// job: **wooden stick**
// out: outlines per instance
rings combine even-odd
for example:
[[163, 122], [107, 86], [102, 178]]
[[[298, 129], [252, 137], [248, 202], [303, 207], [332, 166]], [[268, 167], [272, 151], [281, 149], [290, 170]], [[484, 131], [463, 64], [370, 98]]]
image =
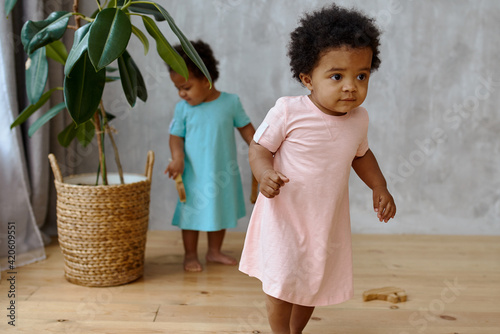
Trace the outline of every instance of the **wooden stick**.
[[184, 203], [185, 201], [186, 203], [186, 195], [185, 188], [183, 183], [181, 174], [178, 174], [175, 179], [177, 191], [178, 191], [180, 202]]
[[407, 299], [406, 293], [403, 289], [395, 287], [382, 287], [384, 288], [379, 288], [368, 290], [363, 293], [363, 301], [378, 300], [384, 300], [388, 301], [392, 303], [405, 302]]

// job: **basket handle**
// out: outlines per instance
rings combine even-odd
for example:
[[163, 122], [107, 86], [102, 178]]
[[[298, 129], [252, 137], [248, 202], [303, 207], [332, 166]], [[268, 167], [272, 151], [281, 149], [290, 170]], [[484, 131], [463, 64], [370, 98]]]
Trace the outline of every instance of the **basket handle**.
[[50, 153], [48, 156], [50, 163], [54, 176], [57, 181], [62, 183], [63, 182], [63, 178], [61, 172], [56, 158], [54, 154]]
[[152, 178], [152, 173], [153, 169], [154, 161], [155, 158], [154, 153], [152, 150], [150, 150], [147, 155], [147, 159], [145, 171], [145, 175], [148, 179], [150, 182]]

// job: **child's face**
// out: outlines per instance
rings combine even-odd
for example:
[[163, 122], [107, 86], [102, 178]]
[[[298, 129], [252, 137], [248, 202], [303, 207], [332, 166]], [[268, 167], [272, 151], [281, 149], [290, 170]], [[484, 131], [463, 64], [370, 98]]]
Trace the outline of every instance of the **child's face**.
[[209, 97], [210, 97], [212, 92], [210, 88], [210, 84], [206, 78], [197, 78], [190, 72], [187, 80], [179, 74], [174, 71], [171, 71], [170, 74], [171, 79], [178, 91], [179, 97], [187, 101], [191, 106], [195, 106], [203, 102], [206, 102]]
[[330, 49], [323, 54], [311, 74], [301, 74], [300, 77], [303, 83], [311, 92], [310, 96], [313, 103], [323, 112], [330, 115], [339, 116], [349, 112], [362, 104], [367, 95], [372, 57], [372, 50], [369, 48], [357, 48], [355, 49], [344, 46], [339, 48]]

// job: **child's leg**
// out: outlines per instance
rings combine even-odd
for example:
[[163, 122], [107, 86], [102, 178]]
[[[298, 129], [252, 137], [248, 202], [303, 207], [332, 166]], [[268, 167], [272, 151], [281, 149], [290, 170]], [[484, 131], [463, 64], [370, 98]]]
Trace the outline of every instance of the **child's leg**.
[[182, 230], [183, 241], [185, 252], [184, 267], [185, 271], [193, 272], [197, 272], [202, 271], [202, 266], [198, 259], [197, 250], [199, 231], [189, 230]]
[[207, 232], [208, 242], [208, 249], [206, 257], [207, 262], [215, 262], [224, 264], [229, 265], [236, 265], [238, 260], [221, 252], [221, 249], [225, 234], [226, 230], [224, 228], [223, 230], [212, 232]]
[[292, 304], [268, 295], [266, 295], [266, 305], [269, 323], [273, 334], [290, 334], [290, 322], [292, 311], [294, 305]]
[[314, 307], [303, 306], [286, 302], [268, 295], [267, 295], [266, 305], [268, 314], [268, 318], [273, 334], [301, 334], [303, 330], [306, 326], [314, 310]]
[[314, 307], [310, 307], [294, 304], [292, 310], [290, 322], [290, 334], [300, 334], [306, 326], [314, 310]]

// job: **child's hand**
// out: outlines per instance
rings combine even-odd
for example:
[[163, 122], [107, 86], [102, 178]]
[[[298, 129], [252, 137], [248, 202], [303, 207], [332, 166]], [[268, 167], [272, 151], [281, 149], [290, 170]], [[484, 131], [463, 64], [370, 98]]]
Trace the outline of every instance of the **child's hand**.
[[394, 200], [392, 196], [387, 189], [388, 188], [381, 186], [383, 187], [377, 187], [373, 189], [373, 200], [374, 210], [377, 214], [377, 216], [380, 222], [384, 221], [384, 222], [388, 223], [389, 219], [394, 218], [396, 211], [396, 206]]
[[164, 172], [164, 174], [168, 174], [169, 177], [174, 179], [178, 174], [182, 174], [184, 169], [184, 160], [182, 159], [178, 159], [176, 160], [172, 160], [169, 164]]
[[286, 183], [290, 181], [286, 176], [279, 172], [271, 169], [268, 169], [263, 172], [261, 176], [260, 182], [260, 191], [264, 196], [268, 198], [272, 198], [276, 196], [280, 193], [280, 188]]

